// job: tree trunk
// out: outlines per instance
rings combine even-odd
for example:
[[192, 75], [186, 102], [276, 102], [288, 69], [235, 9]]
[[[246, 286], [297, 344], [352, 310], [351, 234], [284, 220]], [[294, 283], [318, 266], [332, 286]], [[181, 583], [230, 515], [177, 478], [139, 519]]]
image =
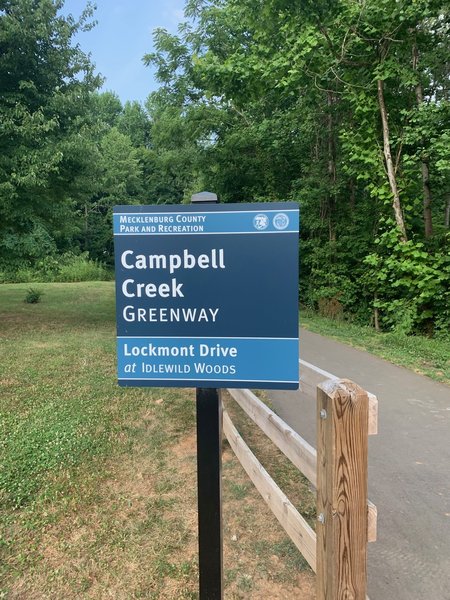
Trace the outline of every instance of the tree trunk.
[[447, 203], [445, 211], [445, 218], [444, 222], [445, 226], [447, 229], [450, 228], [450, 196], [448, 196], [447, 201]]
[[389, 136], [389, 127], [388, 118], [384, 98], [384, 87], [382, 79], [377, 81], [378, 95], [378, 99], [382, 121], [383, 137], [384, 154], [390, 187], [393, 197], [393, 206], [395, 219], [398, 227], [401, 233], [401, 240], [405, 242], [407, 241], [406, 229], [402, 212], [394, 165], [392, 158]]
[[422, 170], [423, 190], [423, 209], [424, 227], [425, 237], [430, 238], [433, 234], [432, 216], [431, 207], [431, 190], [429, 180], [429, 166], [428, 161], [423, 159], [421, 166]]
[[328, 177], [330, 189], [328, 197], [329, 215], [329, 238], [330, 242], [336, 241], [336, 236], [335, 225], [333, 221], [336, 208], [336, 181], [337, 177], [336, 170], [336, 152], [334, 134], [334, 130], [333, 115], [332, 111], [334, 102], [333, 93], [328, 90], [327, 95], [328, 114], [327, 123], [328, 145]]
[[[432, 201], [429, 172], [429, 163], [427, 158], [422, 157], [421, 164], [423, 191], [423, 209], [424, 229], [425, 237], [430, 238], [433, 234], [431, 203]], [[418, 107], [420, 108], [423, 102], [423, 88], [418, 78], [418, 82], [415, 88], [415, 93]], [[415, 42], [413, 48], [413, 67], [417, 72], [419, 56], [417, 45]], [[424, 143], [422, 139], [422, 146]]]

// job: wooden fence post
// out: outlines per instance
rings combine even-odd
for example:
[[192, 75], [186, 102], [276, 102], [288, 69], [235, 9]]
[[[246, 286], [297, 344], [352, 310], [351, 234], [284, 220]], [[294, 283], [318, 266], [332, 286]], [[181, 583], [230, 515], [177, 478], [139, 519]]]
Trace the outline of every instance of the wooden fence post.
[[316, 552], [317, 560], [317, 600], [365, 600], [367, 583], [367, 511], [368, 395], [362, 388], [347, 380], [331, 380], [320, 384], [317, 388], [317, 542]]

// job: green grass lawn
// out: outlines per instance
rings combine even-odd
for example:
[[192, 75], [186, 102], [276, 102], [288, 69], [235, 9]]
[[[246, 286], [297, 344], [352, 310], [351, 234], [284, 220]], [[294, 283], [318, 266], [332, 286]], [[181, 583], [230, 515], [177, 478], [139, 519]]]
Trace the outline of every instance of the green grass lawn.
[[427, 376], [443, 383], [450, 384], [450, 337], [433, 339], [422, 336], [407, 336], [397, 332], [377, 333], [372, 327], [365, 327], [344, 321], [338, 321], [323, 317], [305, 309], [300, 312], [301, 325], [311, 331], [337, 340], [359, 349], [367, 351], [386, 359], [395, 364], [406, 367], [416, 372]]
[[[159, 598], [163, 600], [197, 598], [198, 581], [196, 526], [195, 394], [193, 389], [119, 388], [116, 381], [114, 286], [110, 281], [66, 284], [32, 284], [44, 293], [39, 304], [25, 304], [27, 284], [0, 285], [0, 598], [102, 599]], [[313, 576], [304, 567], [300, 556], [282, 531], [228, 448], [224, 455], [224, 498], [225, 577], [227, 598], [246, 598], [251, 590], [258, 597], [313, 597]]]
[[[0, 423], [2, 444], [6, 458], [0, 476], [3, 503], [15, 508], [34, 501], [44, 479], [65, 468], [79, 464], [85, 455], [103, 454], [109, 447], [118, 411], [126, 410], [120, 391], [114, 388], [114, 363], [111, 359], [113, 350], [114, 306], [109, 284], [53, 284], [47, 286], [41, 304], [27, 304], [21, 301], [27, 289], [22, 285], [1, 286], [1, 419]], [[109, 396], [111, 403], [105, 405], [105, 396]]]
[[[159, 598], [166, 600], [197, 598], [197, 586], [195, 398], [193, 389], [119, 388], [116, 382], [114, 286], [110, 281], [66, 284], [33, 284], [44, 293], [39, 304], [26, 304], [27, 284], [0, 285], [0, 598], [102, 599]], [[314, 578], [227, 447], [223, 456], [225, 582], [227, 598], [314, 598]], [[419, 370], [426, 371], [424, 360], [437, 378], [448, 379], [448, 349], [436, 343], [435, 353], [429, 340], [410, 340], [380, 335], [351, 326], [303, 315], [303, 324], [316, 331], [374, 351]], [[314, 502], [307, 485], [231, 403], [227, 402], [231, 415], [260, 460], [303, 513], [314, 521]]]
[[[0, 580], [4, 585], [0, 597], [75, 597], [93, 586], [94, 577], [88, 561], [113, 562], [116, 550], [127, 543], [137, 552], [135, 527], [145, 533], [150, 512], [165, 531], [158, 554], [160, 565], [147, 570], [147, 577], [140, 577], [137, 585], [157, 595], [164, 581], [157, 573], [167, 568], [169, 552], [183, 545], [183, 534], [188, 535], [186, 528], [178, 523], [173, 536], [168, 526], [176, 499], [161, 498], [157, 507], [143, 508], [134, 526], [121, 522], [114, 507], [129, 508], [127, 494], [121, 497], [111, 492], [112, 481], [116, 480], [118, 467], [132, 450], [136, 462], [142, 454], [155, 470], [162, 473], [157, 485], [171, 489], [174, 470], [168, 466], [168, 450], [192, 427], [193, 411], [192, 393], [185, 390], [165, 390], [163, 407], [160, 403], [161, 389], [121, 389], [116, 385], [115, 364], [115, 324], [113, 283], [91, 282], [81, 284], [46, 284], [38, 287], [45, 291], [39, 304], [24, 304], [27, 285], [0, 285], [1, 361], [0, 384], [0, 503], [1, 509], [0, 552]], [[70, 540], [73, 528], [86, 528], [91, 534], [82, 554]], [[121, 586], [115, 582], [117, 597], [125, 597]], [[46, 548], [51, 537], [57, 537], [52, 548]], [[58, 556], [51, 559], [46, 555], [50, 551]], [[120, 569], [116, 567], [116, 577], [120, 577]], [[95, 593], [101, 598], [105, 590]], [[74, 560], [80, 566], [74, 569]]]

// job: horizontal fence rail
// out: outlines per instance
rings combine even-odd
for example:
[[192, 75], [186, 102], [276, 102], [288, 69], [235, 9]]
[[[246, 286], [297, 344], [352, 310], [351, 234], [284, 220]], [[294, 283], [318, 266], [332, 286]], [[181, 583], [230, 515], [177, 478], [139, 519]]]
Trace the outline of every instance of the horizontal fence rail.
[[[318, 598], [326, 600], [339, 597], [347, 597], [368, 599], [362, 587], [366, 579], [365, 564], [367, 542], [375, 541], [377, 533], [377, 510], [375, 505], [367, 499], [367, 435], [377, 434], [378, 403], [376, 396], [301, 359], [300, 364], [300, 391], [313, 399], [317, 393], [318, 405], [318, 441], [320, 450], [319, 465], [317, 451], [254, 394], [248, 389], [228, 389], [229, 393], [248, 416], [311, 483], [317, 489], [318, 505], [318, 533], [316, 534], [254, 455], [238, 432], [226, 410], [223, 416], [223, 430], [235, 454], [251, 480], [293, 542], [318, 576]], [[348, 572], [357, 572], [357, 577], [350, 578], [352, 589], [336, 591], [336, 573], [343, 565]], [[338, 463], [350, 468], [353, 483], [350, 489], [341, 487], [348, 477], [338, 469], [334, 472], [332, 467]], [[345, 549], [341, 557], [327, 550], [331, 546]], [[329, 412], [331, 418], [326, 425], [319, 420]], [[367, 423], [366, 435], [361, 429], [361, 422]], [[364, 499], [365, 510], [361, 513], [361, 499]], [[350, 541], [346, 535], [349, 530], [352, 536]], [[355, 464], [357, 468], [357, 479], [355, 480]], [[339, 451], [343, 456], [335, 458]], [[355, 556], [355, 547], [360, 548]], [[354, 544], [355, 535], [358, 543]]]
[[[317, 451], [277, 415], [254, 394], [249, 389], [227, 389], [232, 397], [244, 411], [267, 436], [299, 470], [311, 483], [317, 489]], [[367, 522], [368, 542], [375, 542], [377, 538], [377, 507], [368, 499], [367, 504]]]
[[283, 453], [305, 476], [316, 488], [316, 468], [317, 454], [315, 449], [277, 415], [253, 393], [247, 389], [228, 389], [231, 396], [250, 418]]
[[246, 444], [233, 424], [226, 410], [223, 411], [223, 430], [233, 450], [247, 474], [293, 542], [303, 555], [313, 570], [316, 571], [316, 534], [264, 468]]

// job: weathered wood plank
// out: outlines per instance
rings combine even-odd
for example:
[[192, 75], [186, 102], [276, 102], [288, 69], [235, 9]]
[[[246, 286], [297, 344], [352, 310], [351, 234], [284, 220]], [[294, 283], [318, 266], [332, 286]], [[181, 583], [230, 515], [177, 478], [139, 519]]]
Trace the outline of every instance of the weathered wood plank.
[[369, 499], [367, 502], [367, 508], [368, 540], [369, 543], [377, 541], [377, 508], [375, 504], [374, 505]]
[[243, 389], [228, 389], [229, 392], [234, 399], [254, 422], [285, 455], [309, 480], [316, 487], [316, 450], [278, 416], [249, 390]]
[[316, 389], [319, 384], [325, 381], [332, 380], [338, 380], [338, 377], [306, 361], [299, 359], [300, 379], [300, 390], [304, 393], [313, 398], [316, 399]]
[[368, 395], [364, 390], [352, 382], [344, 380], [331, 380], [319, 385], [317, 392], [317, 427], [318, 431], [317, 474], [317, 512], [319, 519], [317, 530], [317, 600], [342, 600], [347, 597], [356, 600], [365, 600], [367, 583], [367, 543], [368, 537], [367, 514], [367, 473], [368, 437], [367, 433], [368, 411]]
[[316, 567], [316, 534], [277, 485], [247, 446], [232, 422], [227, 412], [223, 411], [223, 430], [229, 442], [239, 461], [258, 490], [288, 535], [314, 571]]
[[[316, 389], [319, 384], [325, 381], [339, 381], [338, 377], [314, 365], [303, 360], [299, 360], [300, 376], [300, 390], [307, 395], [314, 399], [316, 398]], [[373, 435], [377, 434], [378, 420], [378, 402], [377, 398], [374, 394], [368, 393], [369, 399], [368, 428], [368, 434]]]
[[378, 401], [375, 395], [368, 392], [369, 405], [368, 420], [368, 435], [376, 435], [378, 432]]
[[[268, 407], [254, 394], [248, 389], [227, 389], [232, 397], [263, 432], [308, 479], [315, 488], [317, 487], [317, 451]], [[374, 504], [368, 499], [367, 515], [368, 519], [368, 542], [376, 542], [377, 532], [377, 510]], [[371, 405], [369, 396], [369, 414]]]

